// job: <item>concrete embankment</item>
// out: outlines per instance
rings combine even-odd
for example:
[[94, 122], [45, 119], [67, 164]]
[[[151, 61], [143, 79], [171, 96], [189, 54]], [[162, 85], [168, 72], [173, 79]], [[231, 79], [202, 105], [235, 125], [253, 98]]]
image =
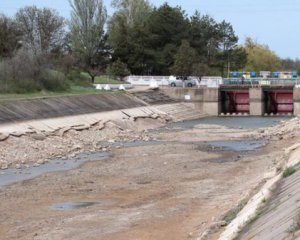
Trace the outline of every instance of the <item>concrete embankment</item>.
[[[133, 96], [125, 94], [113, 94], [109, 93], [102, 95], [83, 96], [70, 99], [63, 99], [64, 104], [61, 108], [51, 105], [51, 110], [47, 110], [48, 105], [57, 101], [62, 98], [42, 100], [41, 104], [36, 103], [39, 100], [33, 100], [34, 103], [20, 102], [21, 107], [19, 112], [24, 109], [24, 105], [28, 104], [33, 107], [28, 111], [26, 116], [31, 118], [38, 115], [38, 111], [34, 111], [34, 106], [38, 106], [39, 110], [47, 112], [48, 118], [52, 113], [57, 114], [64, 113], [63, 109], [67, 108], [68, 104], [72, 105], [73, 112], [68, 111], [71, 116], [37, 119], [0, 124], [0, 168], [5, 169], [15, 163], [17, 167], [21, 164], [26, 165], [30, 162], [42, 162], [52, 157], [71, 154], [75, 152], [79, 149], [83, 151], [96, 151], [103, 148], [97, 145], [100, 141], [109, 140], [117, 136], [121, 129], [136, 130], [153, 128], [161, 126], [170, 121], [176, 121], [199, 118], [205, 116], [196, 108], [194, 103], [175, 103], [151, 106], [147, 103]], [[68, 144], [64, 143], [67, 133], [70, 139], [78, 139]], [[12, 110], [11, 116], [14, 120], [18, 118], [17, 110]], [[75, 115], [75, 111], [84, 112], [86, 107], [86, 111], [93, 111], [93, 113]], [[89, 139], [87, 146], [82, 146], [87, 139]], [[80, 104], [71, 102], [79, 99]], [[94, 131], [100, 131], [101, 134], [94, 134]], [[26, 119], [23, 115], [18, 119]], [[0, 116], [6, 117], [3, 113]], [[44, 104], [45, 100], [48, 104]], [[118, 110], [112, 110], [115, 109], [122, 108]], [[96, 107], [92, 106], [95, 103]]]
[[102, 94], [81, 95], [75, 96], [57, 97], [43, 98], [28, 100], [6, 101], [0, 103], [0, 124], [18, 121], [26, 121], [36, 119], [41, 119], [75, 115], [116, 110], [144, 106], [147, 104], [130, 94], [122, 93], [100, 93]]
[[[273, 139], [284, 139], [296, 144], [282, 150], [282, 159], [268, 176], [268, 180], [256, 195], [251, 198], [247, 204], [221, 235], [219, 239], [224, 240], [238, 239], [245, 240], [269, 240], [274, 239], [278, 240], [291, 239], [299, 239], [299, 218], [300, 180], [299, 164], [300, 148], [299, 137], [298, 137], [300, 121], [298, 117], [278, 126], [260, 133], [261, 137]], [[283, 172], [288, 168], [297, 170], [292, 176], [283, 177]]]

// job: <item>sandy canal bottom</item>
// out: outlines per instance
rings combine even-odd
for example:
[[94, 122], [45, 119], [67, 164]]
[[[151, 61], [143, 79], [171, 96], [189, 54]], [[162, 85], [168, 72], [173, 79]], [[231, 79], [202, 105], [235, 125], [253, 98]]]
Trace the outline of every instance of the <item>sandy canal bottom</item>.
[[[0, 188], [0, 239], [57, 240], [108, 239], [112, 240], [123, 239], [168, 239], [173, 240], [196, 239], [202, 235], [211, 224], [221, 221], [220, 217], [236, 205], [261, 183], [265, 175], [274, 165], [284, 146], [290, 144], [287, 139], [274, 142], [256, 141], [249, 137], [255, 129], [242, 127], [239, 120], [237, 125], [231, 126], [212, 125], [201, 122], [175, 124], [162, 129], [157, 129], [148, 133], [157, 140], [152, 143], [114, 143], [108, 156], [99, 155], [100, 161], [95, 161], [95, 155], [82, 155], [83, 162], [72, 167], [70, 162], [67, 171], [45, 171], [23, 180], [19, 171], [6, 170], [1, 173], [0, 179], [11, 179], [15, 176], [16, 183]], [[209, 239], [217, 239], [218, 231], [209, 236]], [[269, 125], [277, 124], [276, 119], [269, 119]], [[32, 174], [30, 168], [25, 176]], [[254, 126], [260, 127], [259, 120]], [[47, 164], [42, 167], [47, 168]]]

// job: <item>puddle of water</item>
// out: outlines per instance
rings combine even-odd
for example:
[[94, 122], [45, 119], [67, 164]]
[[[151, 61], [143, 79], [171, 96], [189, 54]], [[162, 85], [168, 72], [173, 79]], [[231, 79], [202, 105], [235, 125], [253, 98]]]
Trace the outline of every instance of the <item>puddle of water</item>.
[[153, 141], [155, 140], [150, 141], [146, 141], [138, 140], [139, 141], [135, 141], [127, 142], [123, 141], [112, 143], [107, 144], [108, 146], [113, 147], [126, 147], [124, 148], [137, 147], [148, 146], [159, 145], [167, 143], [170, 143], [166, 141]]
[[207, 145], [221, 149], [221, 150], [239, 152], [245, 152], [254, 151], [266, 145], [267, 143], [266, 141], [260, 140], [250, 141], [252, 140], [242, 140], [240, 141], [219, 141], [207, 142]]
[[79, 167], [85, 163], [89, 161], [95, 161], [104, 160], [110, 157], [109, 153], [105, 153], [101, 152], [102, 153], [83, 153], [78, 155], [79, 159], [71, 159], [67, 160], [57, 159], [52, 160], [45, 164], [34, 168], [32, 164], [29, 169], [11, 169], [5, 170], [0, 172], [0, 187], [12, 184], [18, 182], [31, 179], [39, 176], [46, 173], [54, 172], [71, 170]]
[[282, 121], [286, 121], [291, 119], [293, 117], [287, 116], [278, 116], [274, 117], [210, 117], [199, 119], [180, 122], [172, 123], [168, 124], [164, 129], [190, 129], [195, 127], [196, 125], [201, 124], [217, 125], [224, 126], [229, 128], [244, 129], [255, 129], [260, 128], [271, 127], [277, 125]]
[[[236, 141], [208, 141], [190, 142], [186, 142], [186, 144], [193, 144], [205, 146], [210, 146], [216, 148], [220, 150], [229, 151], [242, 152], [253, 151], [258, 149], [266, 145], [267, 143], [266, 141], [262, 140], [240, 140]], [[126, 147], [124, 148], [133, 147], [152, 146], [156, 145], [169, 144], [183, 143], [182, 142], [172, 141], [135, 141], [131, 142], [118, 142], [110, 144], [109, 146], [114, 147]]]
[[54, 210], [61, 211], [67, 211], [74, 210], [82, 208], [87, 208], [95, 205], [99, 203], [95, 202], [67, 202], [65, 203], [60, 203], [52, 205], [50, 208]]

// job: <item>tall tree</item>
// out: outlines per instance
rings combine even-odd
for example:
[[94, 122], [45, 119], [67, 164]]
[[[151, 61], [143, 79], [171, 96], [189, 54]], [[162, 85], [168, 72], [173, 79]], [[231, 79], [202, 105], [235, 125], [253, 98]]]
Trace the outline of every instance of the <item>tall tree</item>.
[[196, 50], [192, 48], [187, 40], [183, 40], [181, 45], [176, 55], [175, 56], [175, 60], [174, 65], [170, 68], [170, 72], [174, 75], [183, 76], [188, 76], [192, 75], [193, 70], [193, 65], [197, 62], [197, 58], [198, 58]]
[[117, 13], [117, 14], [121, 14], [124, 18], [126, 24], [129, 26], [133, 27], [134, 25], [138, 25], [145, 21], [147, 16], [152, 11], [152, 7], [149, 2], [150, 1], [144, 0], [112, 0], [112, 4], [110, 5], [116, 9]]
[[15, 52], [21, 45], [21, 35], [17, 25], [15, 21], [9, 18], [4, 15], [0, 14], [0, 30], [1, 28], [0, 35], [0, 58], [12, 57]]
[[217, 53], [218, 45], [219, 38], [220, 38], [218, 30], [218, 25], [214, 19], [208, 15], [201, 15], [197, 10], [190, 20], [189, 39], [192, 47], [196, 49], [199, 55], [204, 63], [210, 66], [210, 65], [214, 64], [214, 59]]
[[151, 67], [149, 67], [154, 60], [154, 55], [148, 45], [148, 41], [149, 35], [146, 26], [147, 22], [152, 11], [152, 7], [147, 0], [113, 0], [112, 5], [116, 10], [116, 11], [109, 22], [109, 41], [114, 50], [113, 60], [119, 59], [127, 64], [131, 71], [136, 74], [146, 74], [151, 72]]
[[16, 15], [16, 20], [18, 24], [23, 37], [23, 45], [29, 49], [35, 54], [46, 53], [50, 53], [51, 51], [55, 51], [62, 46], [65, 34], [64, 28], [65, 24], [64, 18], [62, 17], [54, 10], [46, 8], [40, 9], [35, 6], [30, 7], [26, 7], [19, 10]]
[[191, 47], [190, 43], [186, 40], [183, 40], [181, 45], [176, 54], [175, 57], [174, 65], [170, 68], [170, 73], [174, 75], [181, 76], [196, 76], [200, 77], [200, 78], [208, 73], [208, 67], [205, 63], [201, 62], [201, 59], [195, 49]]
[[248, 58], [246, 69], [248, 71], [257, 71], [255, 72], [264, 71], [276, 71], [280, 66], [280, 60], [278, 56], [272, 51], [271, 51], [267, 45], [260, 44], [250, 38], [247, 38], [245, 44], [245, 48]]
[[[218, 47], [219, 51], [217, 56], [217, 60], [216, 64], [219, 68], [222, 76], [225, 76], [225, 69], [229, 72], [231, 68], [233, 68], [237, 66], [244, 67], [244, 66], [246, 62], [246, 55], [242, 48], [238, 47], [237, 42], [238, 44], [238, 38], [235, 34], [235, 33], [231, 24], [226, 22], [227, 21], [222, 21], [222, 22], [218, 24], [219, 42], [218, 40], [219, 45]], [[235, 61], [237, 59], [238, 63]]]
[[102, 0], [70, 0], [71, 8], [72, 6], [71, 20], [69, 25], [70, 29], [70, 37], [71, 41], [72, 51], [81, 67], [89, 74], [93, 83], [95, 79], [95, 76], [105, 69], [107, 59], [109, 54], [109, 50], [107, 44], [107, 37], [104, 31], [104, 27], [107, 19], [107, 12]]
[[169, 69], [174, 63], [174, 58], [180, 45], [182, 40], [188, 39], [189, 21], [184, 11], [179, 7], [171, 7], [166, 3], [161, 6], [153, 11], [148, 21], [149, 37], [149, 44], [150, 48], [154, 50], [155, 54], [155, 61], [153, 67], [155, 74], [169, 74]]

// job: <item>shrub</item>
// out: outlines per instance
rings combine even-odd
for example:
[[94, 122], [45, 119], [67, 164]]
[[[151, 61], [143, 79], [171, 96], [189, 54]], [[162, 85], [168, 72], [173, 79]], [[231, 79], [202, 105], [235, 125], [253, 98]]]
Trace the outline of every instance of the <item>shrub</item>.
[[119, 58], [118, 60], [110, 64], [107, 68], [107, 73], [109, 76], [117, 78], [121, 80], [124, 77], [129, 75], [130, 73], [129, 68], [128, 70], [127, 64], [123, 63]]
[[58, 72], [49, 69], [48, 62], [44, 60], [44, 56], [37, 56], [27, 51], [21, 49], [14, 57], [3, 60], [0, 64], [0, 93], [23, 93], [34, 92], [43, 90], [58, 91], [62, 91], [68, 89], [68, 85], [63, 73]]
[[68, 89], [69, 87], [69, 86], [64, 76], [64, 74], [53, 70], [45, 70], [45, 71], [41, 73], [41, 75], [39, 79], [43, 88], [43, 89], [51, 91], [64, 91]]
[[296, 232], [300, 230], [300, 212], [298, 212], [296, 216], [295, 216], [293, 220], [293, 224], [291, 228], [289, 228], [288, 232], [291, 233], [291, 234]]
[[290, 167], [286, 168], [283, 172], [283, 178], [286, 178], [290, 176], [296, 172], [296, 169], [292, 167]]
[[83, 87], [91, 87], [92, 85], [90, 79], [90, 77], [88, 75], [84, 74], [77, 70], [72, 70], [68, 75], [68, 80], [72, 82], [76, 85]]

